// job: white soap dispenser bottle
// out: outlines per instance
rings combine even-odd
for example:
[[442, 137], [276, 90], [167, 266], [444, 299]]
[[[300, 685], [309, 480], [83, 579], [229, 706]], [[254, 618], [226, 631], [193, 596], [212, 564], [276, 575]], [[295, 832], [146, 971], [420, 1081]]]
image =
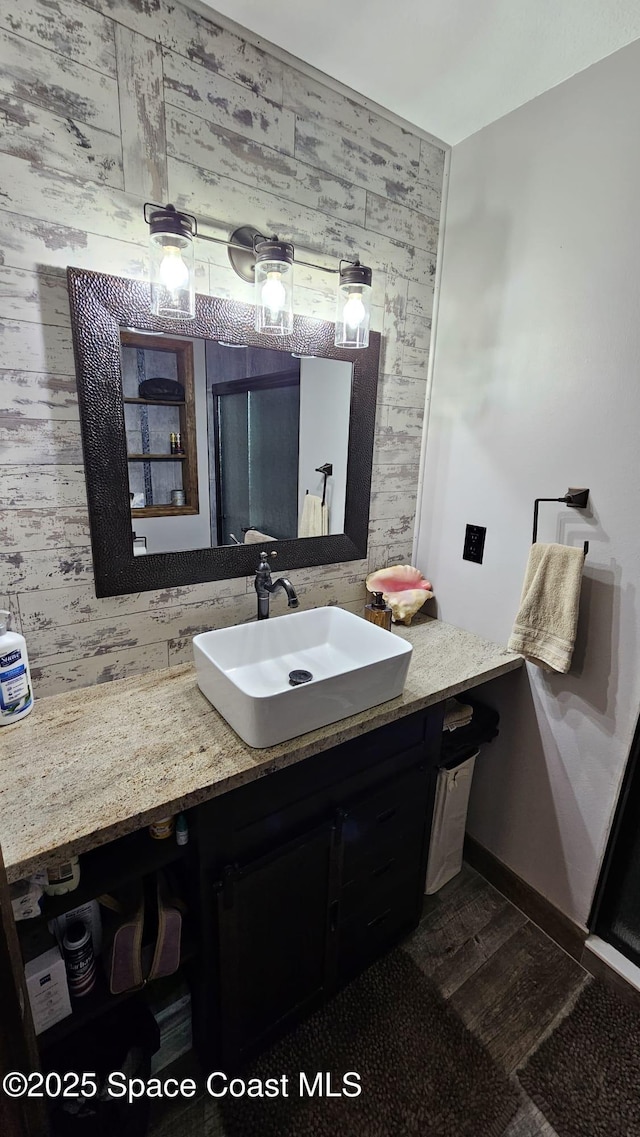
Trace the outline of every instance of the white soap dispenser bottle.
[[15, 722], [29, 714], [33, 706], [33, 693], [25, 638], [19, 633], [8, 630], [9, 612], [0, 610], [0, 727]]

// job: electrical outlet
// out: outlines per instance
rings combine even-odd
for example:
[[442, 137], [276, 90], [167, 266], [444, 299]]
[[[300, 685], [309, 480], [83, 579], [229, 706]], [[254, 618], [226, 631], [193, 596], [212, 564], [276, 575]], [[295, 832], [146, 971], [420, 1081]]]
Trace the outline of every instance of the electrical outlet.
[[486, 533], [486, 527], [475, 525], [467, 524], [466, 528], [463, 555], [463, 559], [480, 564], [482, 563]]

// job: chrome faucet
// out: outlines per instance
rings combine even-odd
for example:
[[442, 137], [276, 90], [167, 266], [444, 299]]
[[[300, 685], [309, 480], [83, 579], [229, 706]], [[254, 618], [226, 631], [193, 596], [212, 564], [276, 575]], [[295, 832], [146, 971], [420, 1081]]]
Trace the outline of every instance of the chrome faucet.
[[255, 588], [257, 595], [257, 619], [261, 620], [269, 618], [269, 606], [270, 596], [280, 588], [286, 592], [288, 600], [288, 607], [296, 609], [300, 603], [291, 582], [282, 576], [273, 582], [266, 552], [262, 551], [260, 555], [260, 561], [255, 574]]

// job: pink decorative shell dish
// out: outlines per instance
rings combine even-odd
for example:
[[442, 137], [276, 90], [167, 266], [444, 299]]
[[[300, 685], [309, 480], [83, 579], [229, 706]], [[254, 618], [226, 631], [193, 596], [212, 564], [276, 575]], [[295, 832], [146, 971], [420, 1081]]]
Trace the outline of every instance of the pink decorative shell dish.
[[417, 568], [407, 565], [396, 565], [371, 573], [366, 580], [366, 587], [371, 592], [382, 592], [385, 600], [391, 609], [394, 622], [410, 625], [412, 617], [433, 594], [431, 583], [425, 579]]

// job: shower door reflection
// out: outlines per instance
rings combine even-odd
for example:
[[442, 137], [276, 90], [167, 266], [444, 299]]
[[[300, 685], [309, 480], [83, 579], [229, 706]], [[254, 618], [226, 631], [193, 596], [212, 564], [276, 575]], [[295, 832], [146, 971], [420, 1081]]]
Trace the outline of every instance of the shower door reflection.
[[215, 384], [211, 388], [214, 421], [217, 435], [216, 472], [215, 531], [219, 545], [249, 541], [260, 534], [272, 540], [296, 538], [298, 530], [298, 499], [300, 372], [297, 368], [290, 372], [253, 377], [244, 381]]

